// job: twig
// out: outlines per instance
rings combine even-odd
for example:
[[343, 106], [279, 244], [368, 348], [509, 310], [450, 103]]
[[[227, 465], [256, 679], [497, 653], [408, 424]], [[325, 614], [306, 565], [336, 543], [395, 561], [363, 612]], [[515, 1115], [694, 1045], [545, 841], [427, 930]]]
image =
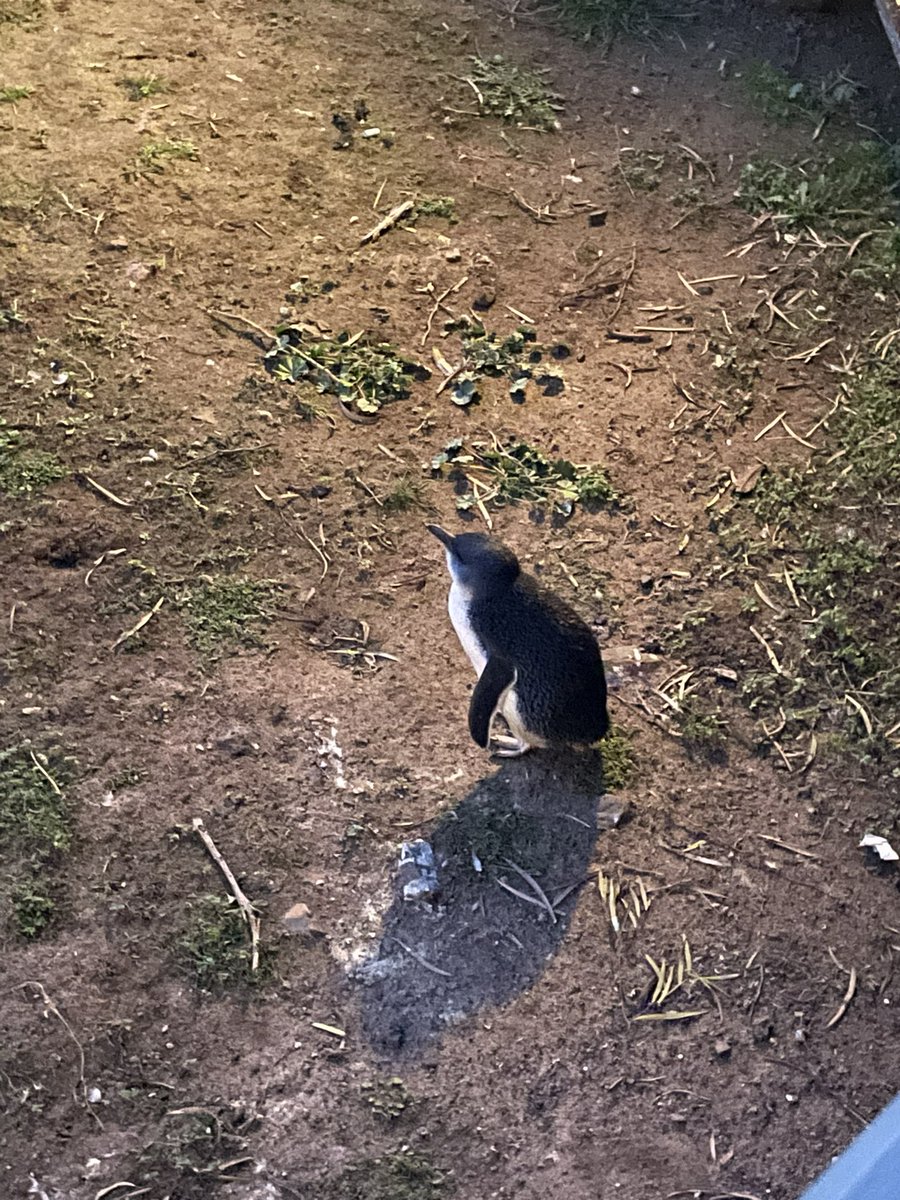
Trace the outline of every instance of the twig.
[[33, 750], [28, 751], [35, 767], [40, 773], [49, 783], [56, 795], [62, 795], [61, 790], [55, 781], [38, 760]]
[[257, 971], [259, 964], [259, 947], [260, 917], [238, 883], [233, 873], [205, 827], [202, 818], [194, 817], [191, 825], [200, 838], [214, 861], [221, 871], [239, 907], [250, 934], [251, 944], [251, 971]]
[[86, 483], [100, 494], [118, 506], [124, 508], [128, 508], [133, 507], [133, 502], [124, 500], [119, 497], [101, 485], [88, 475], [84, 475], [84, 479]]
[[114, 650], [145, 627], [162, 606], [165, 600], [165, 596], [161, 596], [157, 601], [153, 608], [141, 616], [134, 626], [121, 634], [119, 636], [113, 644], [112, 649]]
[[424, 346], [430, 334], [433, 321], [441, 305], [446, 298], [457, 291], [468, 282], [468, 276], [465, 277], [444, 291], [435, 301], [432, 309], [427, 320], [426, 328], [421, 341], [421, 345]]
[[553, 923], [557, 923], [557, 915], [546, 894], [534, 878], [533, 876], [506, 857], [504, 861], [531, 886], [548, 912]]
[[87, 1097], [87, 1087], [85, 1077], [85, 1054], [83, 1046], [75, 1034], [71, 1026], [50, 997], [42, 984], [36, 980], [27, 980], [17, 986], [21, 989], [32, 987], [39, 992], [48, 1012], [58, 1019], [75, 1045], [78, 1053], [78, 1077], [77, 1082], [81, 1089], [84, 1105], [91, 1113], [102, 1131], [104, 1127]]
[[210, 461], [218, 457], [229, 455], [259, 451], [264, 449], [271, 448], [272, 443], [264, 443], [251, 446], [243, 446], [222, 448], [205, 455], [197, 457], [175, 465], [175, 470], [184, 470], [203, 462]]
[[210, 316], [221, 321], [234, 320], [238, 321], [269, 339], [274, 343], [278, 340], [275, 335], [248, 318], [239, 313], [226, 312], [210, 309], [203, 310]]
[[426, 960], [423, 956], [400, 940], [391, 934], [391, 939], [422, 966], [428, 970], [440, 976], [451, 978], [451, 973], [436, 966]]
[[781, 849], [812, 860], [818, 860], [820, 856], [806, 850], [788, 844], [773, 836], [762, 834], [757, 834], [758, 838]]
[[607, 319], [610, 326], [612, 326], [624, 303], [627, 289], [631, 282], [636, 266], [636, 247], [632, 247], [630, 262], [622, 281], [619, 298], [613, 311]]
[[857, 973], [855, 967], [850, 969], [848, 985], [843, 1000], [834, 1014], [826, 1024], [827, 1029], [834, 1027], [844, 1016], [856, 992], [857, 980]]
[[379, 238], [415, 208], [413, 200], [408, 199], [393, 207], [379, 222], [360, 238], [360, 245], [365, 245]]
[[781, 675], [786, 674], [773, 649], [761, 633], [751, 624], [750, 631], [757, 640], [763, 647], [776, 674]]

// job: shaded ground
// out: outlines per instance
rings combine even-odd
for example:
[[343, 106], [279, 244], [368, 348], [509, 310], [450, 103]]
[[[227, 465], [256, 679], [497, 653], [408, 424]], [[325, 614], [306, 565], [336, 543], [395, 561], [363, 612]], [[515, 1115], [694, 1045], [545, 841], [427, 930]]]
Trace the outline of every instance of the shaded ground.
[[[896, 830], [896, 779], [887, 719], [864, 687], [851, 693], [876, 727], [866, 759], [827, 752], [827, 740], [864, 719], [840, 699], [761, 732], [738, 698], [745, 684], [800, 645], [780, 561], [751, 581], [721, 542], [713, 496], [749, 492], [757, 465], [801, 464], [857, 343], [898, 326], [895, 292], [879, 283], [860, 294], [826, 269], [807, 233], [759, 222], [732, 203], [742, 165], [761, 149], [784, 160], [873, 126], [891, 137], [898, 73], [874, 13], [861, 4], [836, 17], [746, 5], [603, 46], [567, 38], [553, 14], [431, 3], [144, 6], [0, 1], [1, 87], [33, 89], [0, 103], [0, 352], [3, 742], [4, 850], [0, 1156], [8, 1195], [199, 1197], [623, 1197], [744, 1194], [791, 1199], [898, 1089], [897, 876], [865, 868], [859, 836]], [[429, 467], [454, 438], [490, 445], [492, 433], [578, 464], [604, 464], [624, 503], [553, 520], [548, 505], [484, 506], [500, 535], [593, 623], [610, 662], [613, 719], [632, 734], [637, 769], [629, 782], [554, 776], [551, 807], [529, 781], [553, 764], [496, 767], [465, 736], [469, 670], [448, 626], [442, 558], [423, 521], [483, 520], [463, 466]], [[364, 425], [305, 387], [271, 378], [260, 359], [284, 319], [390, 340], [433, 372]], [[487, 380], [479, 404], [454, 406], [431, 348], [458, 364], [459, 340], [442, 326], [472, 309], [505, 336], [527, 315], [542, 346], [565, 345], [563, 394], [512, 401], [505, 380]], [[478, 118], [470, 54], [539, 66], [565, 101], [558, 133]], [[741, 77], [761, 57], [817, 86], [839, 69], [865, 87], [849, 109], [779, 123]], [[199, 816], [262, 916], [263, 978], [254, 983], [235, 928], [196, 924], [203, 897], [227, 891], [192, 826]], [[402, 907], [394, 882], [400, 842], [430, 834], [455, 860], [443, 913]], [[361, 247], [360, 236], [404, 198], [453, 197], [456, 223], [428, 214]], [[575, 883], [558, 920], [497, 886], [508, 858], [555, 894]], [[413, 989], [360, 982], [360, 965], [385, 951], [398, 936]], [[509, 843], [477, 824], [507, 778], [519, 801]], [[473, 978], [450, 1025], [438, 975], [425, 980], [416, 957]], [[629, 804], [632, 818], [594, 838], [595, 804]], [[390, 1006], [415, 1027], [412, 1052], [394, 1053]], [[195, 982], [201, 956], [233, 982], [204, 992]], [[298, 903], [310, 908], [307, 932], [289, 935], [281, 916]], [[659, 966], [685, 982], [664, 1002], [646, 956]], [[486, 868], [465, 874], [467, 850]]]

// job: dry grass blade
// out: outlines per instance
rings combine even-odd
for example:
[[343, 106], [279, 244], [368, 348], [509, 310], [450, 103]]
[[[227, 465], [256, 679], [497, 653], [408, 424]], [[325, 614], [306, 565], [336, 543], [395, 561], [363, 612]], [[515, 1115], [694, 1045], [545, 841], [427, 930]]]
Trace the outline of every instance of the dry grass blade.
[[531, 874], [530, 874], [511, 860], [507, 858], [503, 860], [524, 879], [534, 891], [536, 895], [550, 916], [552, 923], [556, 924], [558, 919], [556, 913], [546, 894]]
[[134, 626], [120, 634], [113, 644], [112, 649], [115, 649], [134, 636], [147, 625], [160, 609], [164, 603], [165, 597], [161, 596], [157, 601], [153, 608], [141, 616]]
[[756, 834], [759, 839], [786, 851], [811, 860], [818, 860], [819, 856], [812, 852], [791, 845], [773, 836], [762, 834]]
[[837, 1025], [846, 1013], [849, 1006], [855, 994], [857, 985], [857, 973], [855, 967], [850, 969], [848, 985], [842, 1001], [838, 1008], [826, 1024], [826, 1029], [830, 1029]]

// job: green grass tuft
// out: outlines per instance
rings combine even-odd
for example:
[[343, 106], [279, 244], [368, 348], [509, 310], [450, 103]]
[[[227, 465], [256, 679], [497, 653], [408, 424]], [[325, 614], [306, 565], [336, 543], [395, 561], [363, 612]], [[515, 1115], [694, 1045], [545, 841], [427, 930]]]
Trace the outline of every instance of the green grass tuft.
[[56, 906], [53, 896], [52, 874], [61, 857], [70, 849], [72, 837], [72, 814], [62, 790], [71, 777], [72, 764], [58, 753], [37, 753], [25, 745], [0, 751], [0, 894], [9, 906], [15, 931], [23, 938], [38, 938], [52, 921]]
[[870, 230], [873, 223], [890, 219], [896, 213], [892, 189], [896, 182], [896, 157], [890, 148], [871, 140], [848, 144], [834, 154], [801, 163], [785, 164], [763, 158], [747, 163], [742, 170], [738, 204], [753, 214], [769, 214], [780, 227], [795, 229], [811, 226], [821, 233], [836, 232], [844, 236]]
[[20, 936], [28, 940], [33, 940], [39, 937], [51, 923], [56, 907], [55, 902], [39, 879], [31, 877], [20, 881], [13, 887], [11, 898], [15, 930]]
[[27, 98], [32, 94], [34, 89], [28, 86], [5, 86], [0, 89], [0, 103], [15, 103]]
[[161, 141], [150, 141], [140, 147], [137, 157], [138, 168], [139, 172], [149, 172], [160, 173], [164, 171], [169, 162], [181, 160], [197, 161], [200, 156], [194, 143], [188, 140], [170, 139]]
[[685, 0], [676, 7], [661, 0], [559, 0], [557, 7], [563, 24], [576, 36], [585, 41], [598, 41], [609, 45], [619, 36], [647, 36], [657, 33], [663, 28], [689, 16], [693, 5], [691, 0]]

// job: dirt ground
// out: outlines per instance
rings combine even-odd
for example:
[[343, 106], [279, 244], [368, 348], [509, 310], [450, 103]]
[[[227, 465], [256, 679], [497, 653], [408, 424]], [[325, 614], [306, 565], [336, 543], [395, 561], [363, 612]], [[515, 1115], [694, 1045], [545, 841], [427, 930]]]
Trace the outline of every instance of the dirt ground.
[[[869, 4], [826, 15], [767, 5], [708, 5], [671, 30], [600, 46], [567, 37], [551, 9], [523, 18], [516, 5], [409, 0], [167, 3], [3, 0], [0, 86], [30, 86], [31, 95], [0, 107], [0, 307], [19, 314], [0, 335], [0, 415], [69, 471], [34, 494], [0, 498], [2, 745], [68, 755], [72, 845], [52, 859], [53, 918], [39, 937], [18, 936], [4, 900], [0, 1147], [3, 1196], [66, 1198], [494, 1197], [647, 1200], [684, 1196], [792, 1199], [900, 1088], [897, 878], [868, 870], [857, 847], [890, 782], [821, 756], [799, 771], [758, 753], [719, 661], [757, 667], [766, 654], [743, 622], [705, 506], [723, 472], [796, 459], [805, 448], [778, 430], [753, 440], [787, 406], [803, 429], [828, 407], [829, 363], [771, 354], [740, 417], [694, 421], [682, 395], [710, 377], [709, 339], [750, 313], [786, 252], [731, 203], [741, 165], [760, 147], [786, 155], [810, 149], [810, 126], [770, 123], [748, 101], [740, 69], [760, 57], [813, 78], [840, 68], [867, 88], [873, 124], [891, 136], [900, 74]], [[485, 442], [493, 431], [580, 463], [604, 463], [626, 504], [553, 522], [522, 503], [491, 510], [495, 531], [593, 624], [608, 660], [613, 721], [633, 735], [637, 775], [603, 797], [595, 758], [538, 755], [500, 766], [469, 740], [464, 717], [473, 679], [447, 619], [443, 555], [424, 522], [462, 528], [453, 479], [428, 465], [453, 438]], [[364, 424], [329, 401], [313, 421], [297, 405], [308, 393], [264, 371], [265, 332], [287, 317], [390, 341], [433, 373]], [[506, 334], [528, 316], [542, 345], [565, 345], [564, 392], [514, 403], [498, 380], [468, 409], [453, 405], [430, 349], [454, 358], [442, 322], [483, 299], [485, 324]], [[177, 949], [197, 897], [229, 893], [191, 821], [199, 817], [262, 916], [263, 982], [201, 989]], [[730, 713], [727, 745], [713, 758], [685, 752], [653, 691], [682, 664], [670, 634], [702, 602], [721, 617], [704, 686]], [[252, 644], [199, 650], [179, 595], [195, 581], [222, 577], [274, 581], [274, 615]], [[542, 69], [564, 104], [556, 133], [474, 117], [469, 56], [497, 54]], [[404, 902], [396, 874], [401, 841], [430, 837], [444, 875], [440, 905]], [[663, 1019], [636, 1020], [653, 979], [646, 957], [683, 966], [687, 938], [692, 979]], [[453, 196], [458, 223], [427, 216], [361, 246], [361, 235], [404, 198]], [[616, 934], [596, 872], [628, 892], [640, 877], [651, 904]], [[147, 140], [190, 139], [198, 154], [143, 172], [134, 166]], [[154, 75], [167, 89], [132, 101], [120, 80]], [[409, 475], [419, 504], [404, 510], [383, 501]], [[309, 906], [309, 928], [291, 934], [282, 918], [296, 904]], [[509, 859], [555, 898], [552, 915]], [[837, 341], [870, 313], [838, 313]], [[332, 113], [350, 114], [350, 145], [332, 123]]]

